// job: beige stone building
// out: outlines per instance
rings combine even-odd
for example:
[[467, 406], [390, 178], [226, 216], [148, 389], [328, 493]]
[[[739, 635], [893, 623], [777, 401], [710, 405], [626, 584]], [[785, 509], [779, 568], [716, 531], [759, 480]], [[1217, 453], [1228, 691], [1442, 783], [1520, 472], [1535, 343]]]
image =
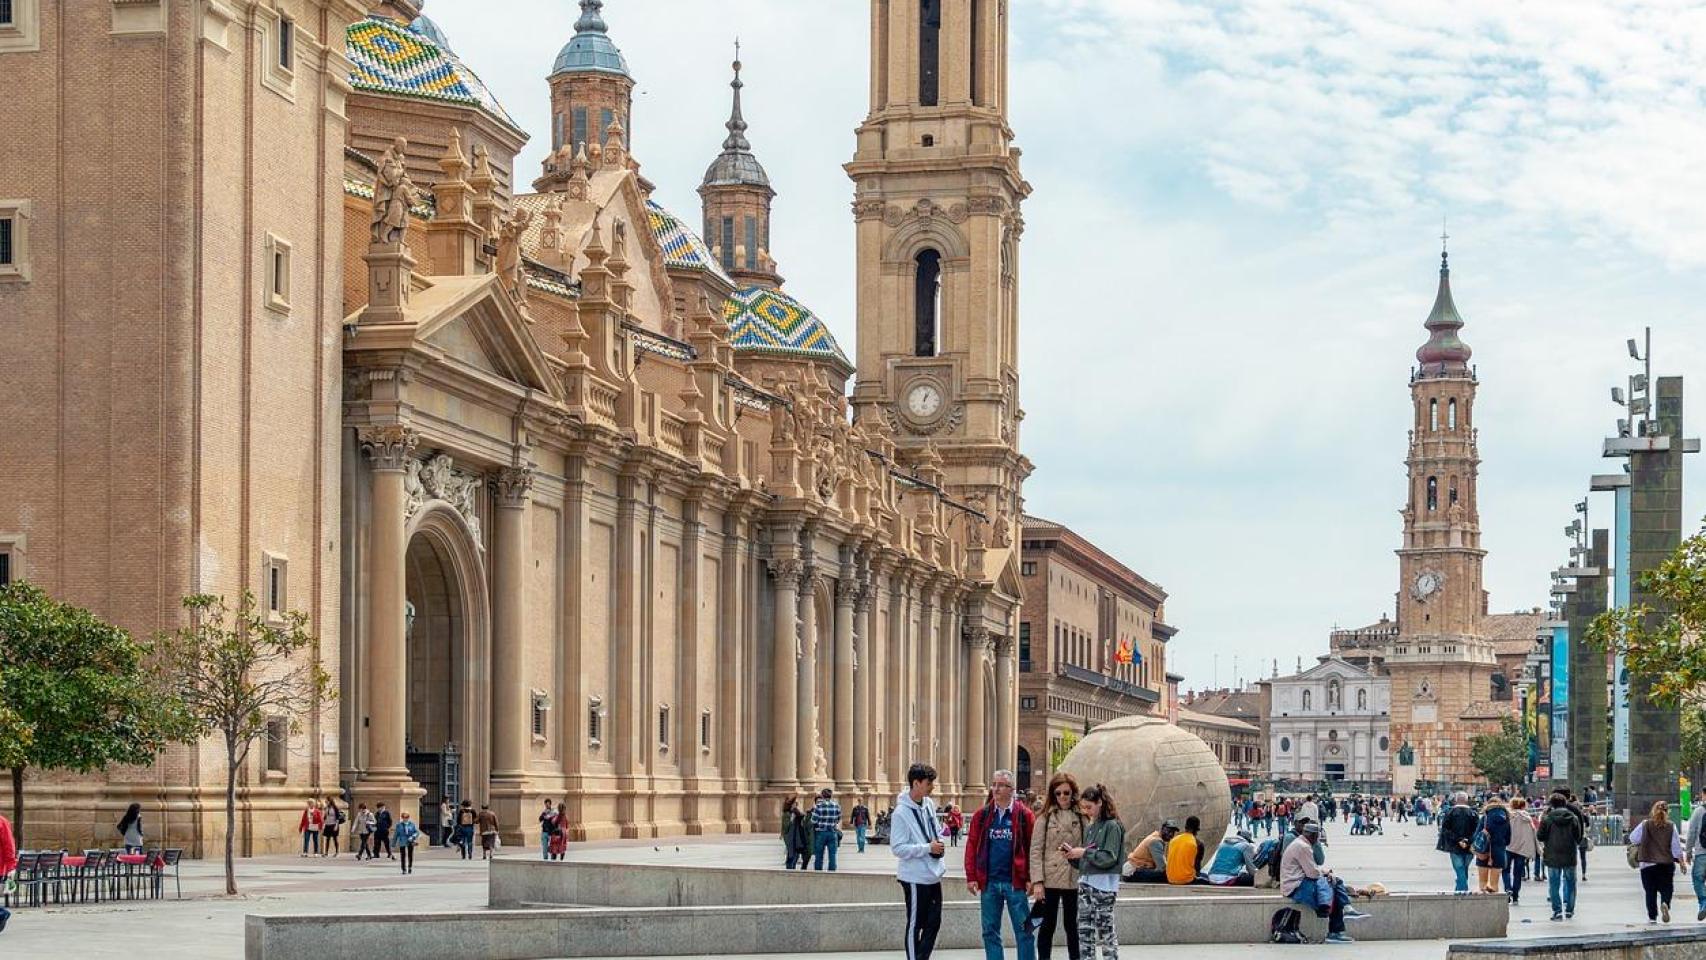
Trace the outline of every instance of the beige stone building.
[[[845, 797], [897, 792], [911, 760], [933, 761], [949, 799], [981, 797], [991, 769], [1016, 764], [1021, 486], [1032, 465], [1020, 454], [1016, 290], [1025, 184], [1007, 122], [1007, 20], [996, 3], [872, 4], [870, 105], [853, 156], [858, 342], [850, 358], [810, 310], [785, 293], [768, 223], [774, 192], [747, 137], [738, 70], [724, 145], [629, 143], [633, 81], [598, 0], [590, 0], [548, 75], [553, 149], [526, 193], [513, 161], [526, 136], [414, 0], [149, 0], [65, 5], [12, 0], [27, 28], [0, 32], [0, 78], [32, 95], [0, 151], [0, 315], [22, 321], [0, 351], [18, 379], [0, 407], [0, 544], [10, 570], [141, 633], [177, 624], [182, 594], [254, 590], [271, 609], [307, 612], [339, 697], [306, 717], [283, 718], [242, 774], [239, 850], [252, 854], [290, 845], [302, 799], [347, 787], [356, 800], [428, 811], [442, 797], [489, 801], [517, 840], [542, 798], [563, 798], [582, 838], [768, 829], [783, 793], [831, 785]], [[142, 800], [158, 837], [202, 851], [220, 840], [220, 768], [201, 747], [172, 749], [150, 768], [30, 780], [41, 842], [98, 839], [125, 802]], [[703, 239], [653, 199], [637, 155], [704, 148]]]
[[1166, 592], [1064, 525], [1028, 516], [1023, 521], [1021, 565], [1025, 599], [1019, 626], [1019, 749], [1016, 772], [1021, 789], [1042, 787], [1053, 772], [1052, 758], [1068, 741], [1107, 721], [1136, 714], [1167, 716], [1166, 643], [1178, 632], [1164, 618]]
[[1264, 770], [1264, 748], [1261, 729], [1258, 724], [1235, 718], [1181, 708], [1176, 725], [1204, 741], [1225, 770], [1228, 779], [1249, 780], [1261, 775]]

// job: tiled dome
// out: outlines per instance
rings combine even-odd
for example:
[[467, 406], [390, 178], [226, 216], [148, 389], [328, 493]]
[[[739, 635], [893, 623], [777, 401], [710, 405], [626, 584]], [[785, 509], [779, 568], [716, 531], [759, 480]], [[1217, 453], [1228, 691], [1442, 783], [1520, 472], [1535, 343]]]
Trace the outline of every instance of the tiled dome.
[[629, 69], [621, 52], [607, 34], [607, 27], [602, 16], [602, 0], [580, 0], [582, 13], [576, 24], [576, 34], [559, 52], [552, 71], [553, 75], [568, 72], [601, 72], [630, 77]]
[[760, 286], [741, 289], [724, 302], [724, 316], [730, 328], [730, 341], [737, 351], [786, 356], [832, 363], [850, 371], [851, 365], [825, 324], [800, 302], [781, 291]]
[[407, 27], [386, 17], [374, 15], [352, 23], [347, 27], [345, 53], [350, 63], [350, 83], [357, 89], [480, 106], [511, 127], [517, 126], [479, 77], [451, 52], [437, 26], [421, 16]]
[[704, 271], [718, 278], [732, 289], [737, 285], [728, 276], [704, 241], [677, 217], [654, 201], [648, 200], [646, 204], [650, 227], [664, 255], [666, 266]]

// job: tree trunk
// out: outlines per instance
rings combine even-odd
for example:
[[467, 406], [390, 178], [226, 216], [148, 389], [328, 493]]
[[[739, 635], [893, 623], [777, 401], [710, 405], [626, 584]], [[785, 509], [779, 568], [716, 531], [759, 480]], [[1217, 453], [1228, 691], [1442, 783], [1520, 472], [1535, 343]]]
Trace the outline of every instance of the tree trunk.
[[12, 825], [16, 847], [21, 850], [25, 849], [24, 812], [24, 778], [25, 768], [21, 766], [12, 768], [11, 774], [12, 788]]
[[235, 747], [228, 742], [228, 756], [226, 794], [226, 828], [224, 844], [224, 865], [227, 896], [237, 895], [237, 888], [234, 867], [234, 837], [236, 820], [235, 801], [236, 786], [235, 782], [238, 766]]

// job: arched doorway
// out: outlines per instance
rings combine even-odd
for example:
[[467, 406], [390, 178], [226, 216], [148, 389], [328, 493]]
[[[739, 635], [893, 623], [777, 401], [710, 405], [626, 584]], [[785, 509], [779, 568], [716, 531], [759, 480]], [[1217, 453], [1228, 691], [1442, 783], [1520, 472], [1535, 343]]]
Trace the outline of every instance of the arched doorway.
[[1031, 789], [1032, 783], [1032, 763], [1028, 750], [1022, 746], [1017, 748], [1017, 760], [1015, 774], [1015, 785], [1017, 790], [1023, 792]]
[[483, 566], [465, 522], [448, 507], [428, 507], [414, 525], [405, 555], [406, 637], [408, 668], [405, 720], [407, 761], [411, 777], [425, 790], [418, 816], [422, 829], [430, 832], [440, 824], [439, 803], [446, 800], [455, 805], [466, 798], [477, 805], [489, 800], [490, 742], [486, 591]]

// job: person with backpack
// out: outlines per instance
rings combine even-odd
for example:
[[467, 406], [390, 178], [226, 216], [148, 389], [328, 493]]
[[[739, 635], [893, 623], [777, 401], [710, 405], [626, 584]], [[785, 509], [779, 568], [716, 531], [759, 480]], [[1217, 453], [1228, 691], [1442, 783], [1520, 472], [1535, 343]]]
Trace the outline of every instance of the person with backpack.
[[1257, 851], [1253, 836], [1248, 829], [1242, 829], [1226, 837], [1217, 850], [1207, 872], [1207, 882], [1212, 885], [1228, 887], [1254, 887], [1256, 873], [1259, 867], [1256, 861]]
[[1500, 797], [1496, 795], [1489, 799], [1483, 809], [1472, 845], [1477, 866], [1479, 893], [1494, 894], [1500, 892], [1501, 879], [1508, 861], [1507, 852], [1511, 836], [1509, 813]]
[[896, 878], [902, 888], [907, 917], [904, 943], [908, 960], [930, 960], [940, 927], [942, 906], [941, 881], [946, 869], [941, 825], [929, 795], [935, 787], [938, 772], [929, 764], [915, 763], [908, 770], [908, 789], [898, 794], [890, 826], [890, 847], [896, 858]]
[[1279, 834], [1284, 835], [1290, 828], [1293, 809], [1289, 799], [1279, 798], [1276, 803], [1272, 812]]
[[1629, 834], [1628, 843], [1639, 871], [1649, 923], [1657, 923], [1662, 915], [1663, 922], [1670, 923], [1670, 909], [1674, 888], [1674, 877], [1678, 864], [1685, 862], [1686, 856], [1679, 834], [1670, 818], [1667, 803], [1661, 799], [1652, 805], [1649, 816]]
[[1104, 786], [1098, 784], [1083, 791], [1080, 798], [1080, 810], [1089, 822], [1082, 844], [1061, 850], [1079, 874], [1079, 941], [1085, 960], [1118, 960], [1118, 940], [1114, 910], [1120, 882], [1121, 855], [1125, 847], [1125, 834], [1111, 795]]
[[419, 828], [413, 821], [409, 812], [405, 810], [396, 824], [394, 841], [397, 850], [402, 874], [412, 874], [415, 856], [415, 848], [420, 836]]
[[1035, 824], [1033, 811], [1014, 799], [1014, 774], [1009, 770], [998, 770], [992, 775], [990, 798], [971, 817], [964, 863], [968, 891], [979, 898], [981, 910], [981, 932], [987, 960], [1002, 960], [1001, 915], [1005, 911], [1013, 927], [1018, 960], [1031, 960], [1035, 954], [1034, 934], [1029, 922], [1029, 859]]
[[1082, 845], [1087, 820], [1079, 809], [1079, 790], [1075, 779], [1070, 773], [1056, 772], [1048, 787], [1049, 804], [1033, 830], [1029, 862], [1031, 866], [1031, 899], [1042, 903], [1042, 919], [1036, 942], [1037, 960], [1049, 960], [1055, 931], [1063, 913], [1069, 960], [1079, 960], [1077, 885], [1079, 876], [1062, 851]]
[[[1317, 863], [1317, 850], [1321, 837], [1321, 826], [1311, 821], [1301, 826], [1299, 836], [1286, 848], [1281, 859], [1281, 894], [1328, 920], [1327, 943], [1346, 944], [1356, 942], [1345, 933], [1349, 895], [1342, 885]], [[1353, 913], [1360, 919], [1365, 914]], [[1284, 926], [1295, 928], [1294, 924], [1288, 923]]]
[[357, 861], [375, 858], [373, 835], [375, 828], [375, 818], [373, 813], [364, 802], [358, 805], [354, 820], [353, 830], [359, 840], [359, 845], [356, 857]]
[[384, 802], [378, 802], [376, 806], [374, 817], [374, 829], [373, 848], [370, 859], [377, 859], [380, 846], [384, 847], [387, 859], [393, 859], [392, 845], [393, 825], [393, 816]]
[[1549, 871], [1549, 899], [1552, 910], [1551, 921], [1571, 919], [1575, 911], [1577, 891], [1576, 874], [1578, 850], [1583, 838], [1583, 827], [1581, 819], [1568, 809], [1566, 798], [1562, 793], [1554, 793], [1549, 800], [1549, 808], [1538, 827], [1537, 838], [1542, 847], [1544, 861]]
[[1448, 853], [1454, 873], [1455, 881], [1454, 892], [1460, 894], [1468, 893], [1468, 872], [1470, 864], [1475, 855], [1473, 847], [1478, 830], [1480, 819], [1470, 804], [1467, 792], [1458, 792], [1455, 797], [1455, 804], [1440, 817], [1436, 850]]
[[462, 859], [467, 860], [472, 859], [473, 839], [479, 817], [470, 800], [464, 799], [457, 810], [455, 839]]
[[1518, 795], [1510, 801], [1510, 839], [1507, 849], [1507, 864], [1504, 874], [1505, 889], [1512, 905], [1518, 905], [1523, 881], [1530, 868], [1529, 864], [1538, 858], [1539, 854], [1535, 823], [1528, 813], [1526, 798]]

